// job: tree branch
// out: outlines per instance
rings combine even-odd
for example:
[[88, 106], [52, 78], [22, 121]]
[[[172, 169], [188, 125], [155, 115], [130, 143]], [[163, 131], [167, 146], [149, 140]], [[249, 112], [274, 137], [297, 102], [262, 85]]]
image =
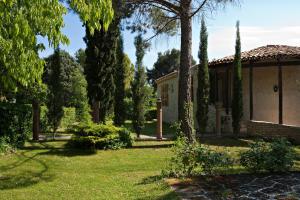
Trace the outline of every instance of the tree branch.
[[195, 15], [204, 7], [208, 0], [203, 0], [203, 1], [199, 7], [191, 14], [190, 18], [191, 18]]

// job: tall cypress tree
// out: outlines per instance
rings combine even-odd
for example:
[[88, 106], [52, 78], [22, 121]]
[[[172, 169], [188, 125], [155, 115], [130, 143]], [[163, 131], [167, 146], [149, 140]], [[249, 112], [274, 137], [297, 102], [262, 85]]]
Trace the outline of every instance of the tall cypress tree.
[[243, 115], [243, 106], [242, 85], [242, 74], [241, 53], [241, 46], [240, 37], [239, 24], [239, 20], [236, 25], [237, 30], [236, 33], [236, 40], [235, 53], [233, 69], [233, 89], [232, 110], [232, 123], [233, 131], [236, 135], [240, 133], [241, 124], [241, 120]]
[[119, 21], [115, 19], [110, 25], [107, 31], [102, 30], [95, 30], [93, 36], [90, 31], [86, 25], [86, 34], [85, 41], [87, 45], [86, 54], [86, 62], [84, 72], [85, 70], [86, 77], [88, 84], [88, 94], [90, 102], [92, 106], [93, 117], [93, 121], [97, 123], [100, 122], [105, 122], [105, 118], [112, 106], [115, 88], [114, 75], [114, 70], [116, 55], [117, 40], [119, 28]]
[[62, 118], [64, 114], [63, 105], [64, 107], [64, 91], [62, 83], [62, 75], [61, 77], [62, 69], [60, 53], [60, 49], [58, 48], [57, 48], [52, 56], [47, 59], [47, 64], [45, 76], [45, 82], [47, 83], [49, 92], [48, 91], [48, 95], [46, 103], [48, 110], [47, 116], [49, 123], [52, 127], [53, 134], [53, 138], [55, 137], [55, 133], [59, 126]]
[[208, 55], [207, 51], [208, 41], [208, 35], [204, 17], [202, 17], [201, 24], [200, 42], [198, 55], [200, 63], [198, 66], [198, 71], [197, 75], [198, 77], [197, 98], [197, 110], [196, 115], [200, 133], [205, 133], [207, 125], [208, 119], [208, 109], [209, 103], [210, 85], [209, 75], [208, 62]]
[[137, 137], [140, 137], [141, 131], [144, 126], [145, 120], [145, 114], [146, 92], [146, 75], [142, 60], [145, 54], [145, 49], [147, 48], [147, 44], [143, 40], [141, 33], [135, 38], [136, 56], [136, 70], [134, 80], [132, 85], [133, 101], [133, 127], [136, 133], [137, 133]]
[[125, 109], [124, 99], [125, 97], [125, 68], [124, 61], [123, 42], [123, 38], [119, 30], [118, 47], [117, 45], [116, 58], [117, 60], [115, 68], [115, 82], [116, 88], [115, 95], [114, 114], [114, 123], [119, 126], [123, 124], [124, 124], [126, 114]]

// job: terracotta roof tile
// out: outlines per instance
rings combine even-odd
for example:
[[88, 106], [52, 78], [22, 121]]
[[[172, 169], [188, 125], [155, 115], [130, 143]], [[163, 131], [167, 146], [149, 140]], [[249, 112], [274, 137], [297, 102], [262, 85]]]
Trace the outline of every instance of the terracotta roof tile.
[[[268, 46], [264, 46], [253, 49], [249, 51], [242, 52], [241, 56], [242, 58], [242, 62], [252, 60], [260, 60], [269, 58], [288, 57], [293, 57], [300, 56], [300, 47], [293, 46], [279, 45], [266, 45]], [[222, 64], [232, 63], [234, 59], [234, 55], [230, 56], [228, 56], [220, 59], [212, 60], [209, 64], [210, 66]]]

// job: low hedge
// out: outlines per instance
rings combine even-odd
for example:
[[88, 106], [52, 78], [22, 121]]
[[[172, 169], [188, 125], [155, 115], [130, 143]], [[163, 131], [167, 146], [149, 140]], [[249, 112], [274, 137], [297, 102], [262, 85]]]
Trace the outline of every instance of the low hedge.
[[133, 142], [130, 131], [124, 128], [121, 128], [110, 125], [99, 124], [99, 125], [94, 124], [84, 125], [80, 124], [78, 125], [72, 127], [74, 128], [70, 132], [74, 133], [74, 137], [70, 140], [69, 145], [76, 148], [95, 149], [118, 149], [132, 146]]
[[5, 141], [13, 147], [22, 147], [24, 144], [26, 139], [28, 139], [30, 134], [32, 133], [32, 109], [31, 105], [12, 103], [2, 103], [4, 102], [0, 103], [0, 138], [5, 137]]
[[270, 172], [284, 172], [288, 171], [293, 167], [296, 156], [295, 152], [292, 146], [289, 141], [284, 138], [275, 139], [269, 143], [262, 141], [258, 141], [253, 144], [251, 144], [250, 149], [240, 154], [240, 161], [241, 165], [245, 167], [248, 171], [253, 172], [269, 171]]

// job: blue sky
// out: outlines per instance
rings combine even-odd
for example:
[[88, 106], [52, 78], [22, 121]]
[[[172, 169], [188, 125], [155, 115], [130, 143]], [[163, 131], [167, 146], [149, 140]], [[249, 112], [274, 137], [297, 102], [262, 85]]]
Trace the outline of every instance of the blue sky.
[[[225, 8], [220, 9], [211, 14], [208, 14], [207, 23], [209, 35], [208, 48], [209, 58], [212, 59], [234, 54], [235, 28], [236, 21], [240, 19], [242, 46], [242, 50], [249, 50], [253, 48], [269, 44], [283, 44], [287, 45], [300, 46], [300, 0], [240, 0], [240, 5], [232, 5], [228, 4]], [[85, 48], [85, 44], [83, 41], [85, 31], [79, 19], [75, 14], [69, 13], [64, 17], [65, 21], [65, 26], [62, 31], [70, 38], [70, 45], [60, 47], [67, 51], [72, 55], [80, 48]], [[174, 37], [160, 36], [152, 40], [152, 44], [144, 59], [144, 65], [148, 68], [152, 68], [153, 64], [157, 58], [157, 53], [174, 48], [180, 49], [180, 33]], [[123, 33], [125, 54], [126, 52], [134, 64], [135, 61], [135, 50], [133, 42], [135, 35], [125, 30]], [[198, 63], [197, 55], [198, 51], [200, 26], [199, 19], [195, 18], [193, 21], [193, 47], [192, 52], [195, 59]], [[48, 48], [39, 55], [45, 57], [54, 51]], [[144, 37], [151, 37], [151, 32]], [[40, 41], [45, 42], [42, 38]]]

